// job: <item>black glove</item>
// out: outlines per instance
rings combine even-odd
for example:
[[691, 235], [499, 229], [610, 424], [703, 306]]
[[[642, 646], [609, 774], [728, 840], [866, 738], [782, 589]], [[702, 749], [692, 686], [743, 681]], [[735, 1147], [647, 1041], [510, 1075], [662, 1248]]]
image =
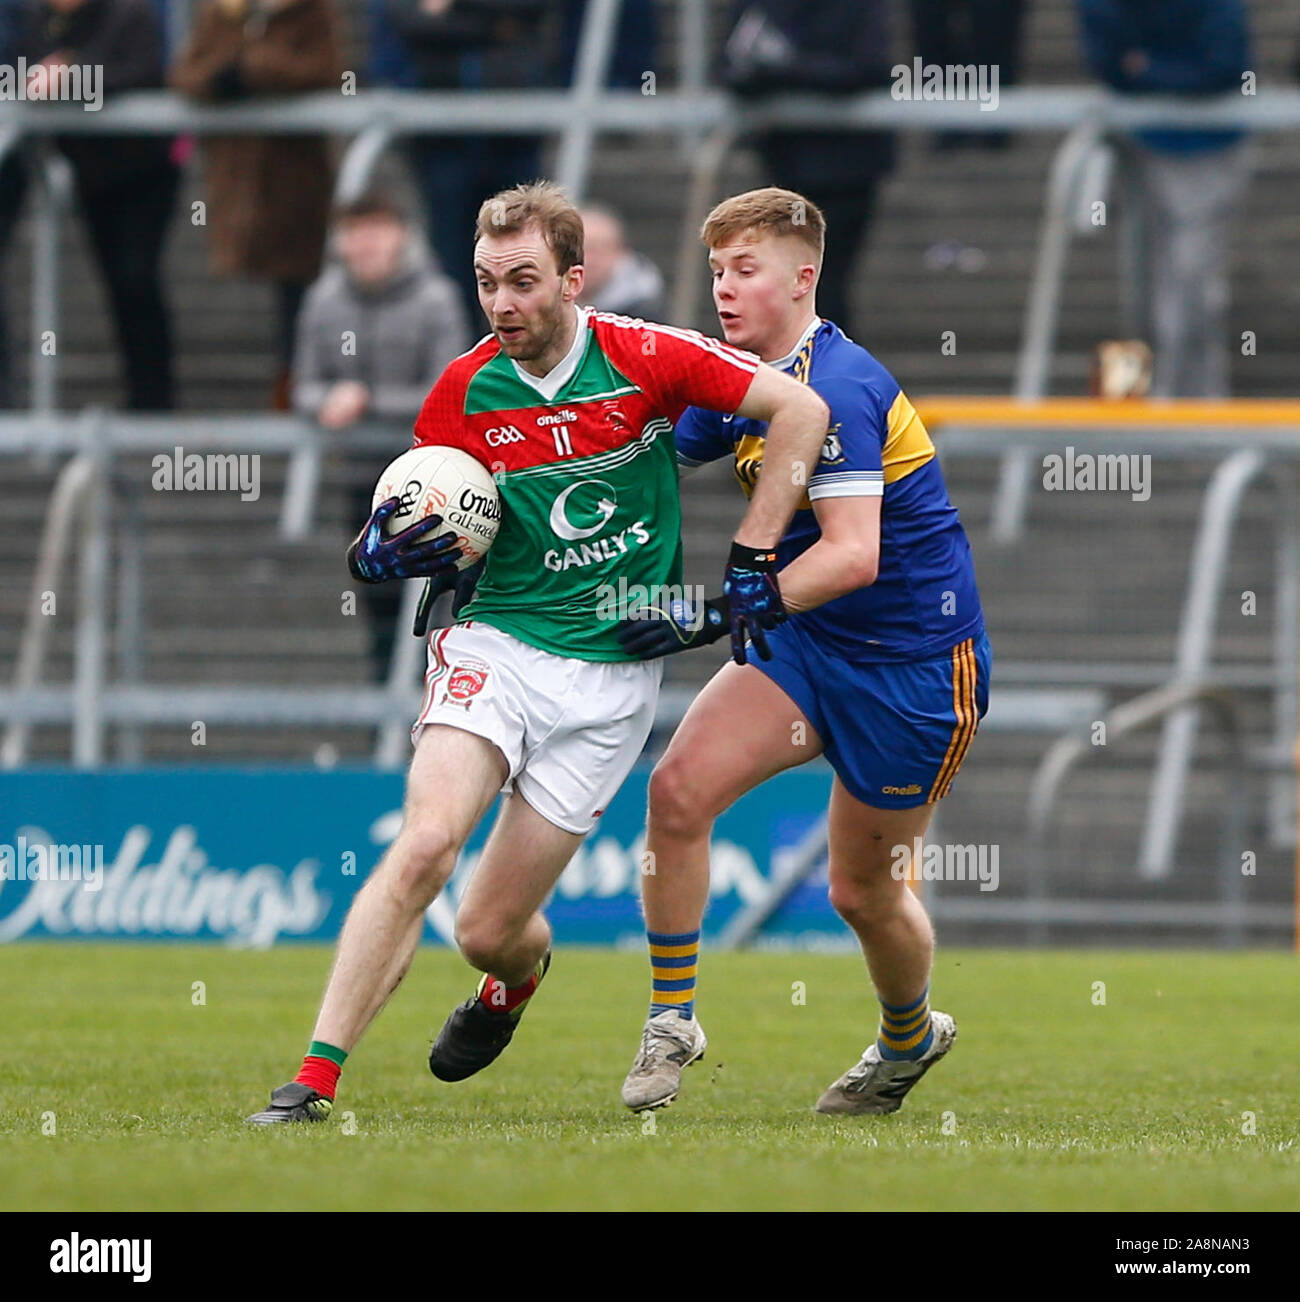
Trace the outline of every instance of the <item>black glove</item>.
[[788, 617], [783, 605], [775, 573], [776, 553], [774, 549], [755, 549], [733, 542], [724, 576], [723, 593], [729, 602], [732, 656], [737, 664], [746, 664], [745, 635], [749, 635], [762, 660], [771, 660], [771, 655], [764, 632], [785, 621]]
[[438, 598], [451, 589], [454, 593], [451, 612], [454, 619], [459, 616], [461, 610], [473, 597], [476, 586], [485, 568], [486, 562], [485, 556], [473, 565], [452, 574], [444, 574], [428, 579], [421, 595], [412, 630], [415, 637], [422, 638], [427, 635], [433, 607]]
[[423, 541], [428, 534], [443, 525], [441, 515], [430, 515], [389, 538], [384, 535], [384, 524], [399, 508], [399, 500], [394, 497], [382, 503], [376, 508], [347, 552], [348, 567], [353, 577], [370, 584], [396, 579], [453, 575], [462, 553], [456, 545], [458, 534], [449, 530], [428, 541]]
[[724, 596], [699, 603], [682, 600], [674, 600], [654, 618], [623, 619], [617, 628], [616, 637], [625, 651], [641, 660], [647, 660], [710, 644], [727, 634], [730, 625], [728, 603]]

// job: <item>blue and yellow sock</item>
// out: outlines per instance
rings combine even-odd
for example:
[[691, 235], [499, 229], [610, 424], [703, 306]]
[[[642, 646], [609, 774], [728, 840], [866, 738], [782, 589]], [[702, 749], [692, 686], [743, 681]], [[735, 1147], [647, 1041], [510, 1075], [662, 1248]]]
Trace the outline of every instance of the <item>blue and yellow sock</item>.
[[928, 985], [919, 998], [906, 1006], [891, 1006], [881, 1001], [882, 1011], [877, 1046], [881, 1058], [888, 1061], [915, 1060], [923, 1056], [933, 1043], [933, 1036], [928, 998]]
[[687, 1020], [693, 1018], [700, 936], [700, 930], [688, 933], [674, 934], [647, 932], [652, 970], [653, 988], [649, 1015], [653, 1017], [667, 1011], [674, 1011]]

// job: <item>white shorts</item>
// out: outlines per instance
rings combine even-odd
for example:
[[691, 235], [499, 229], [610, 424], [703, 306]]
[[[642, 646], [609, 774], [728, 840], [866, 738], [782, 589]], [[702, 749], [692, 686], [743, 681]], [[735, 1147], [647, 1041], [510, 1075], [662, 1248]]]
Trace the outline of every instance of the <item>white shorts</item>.
[[435, 631], [430, 637], [424, 699], [411, 736], [414, 744], [427, 724], [446, 724], [485, 738], [502, 750], [510, 769], [503, 793], [515, 789], [548, 821], [579, 836], [589, 832], [635, 764], [651, 731], [663, 669], [663, 659], [643, 662], [597, 662], [559, 656], [531, 646], [489, 625], [471, 621]]

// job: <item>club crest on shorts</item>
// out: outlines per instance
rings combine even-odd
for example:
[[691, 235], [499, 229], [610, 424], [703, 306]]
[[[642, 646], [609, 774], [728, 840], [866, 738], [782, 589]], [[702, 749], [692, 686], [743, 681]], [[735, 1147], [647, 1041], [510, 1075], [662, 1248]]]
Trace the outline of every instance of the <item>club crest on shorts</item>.
[[468, 709], [473, 699], [484, 687], [491, 666], [480, 660], [471, 658], [462, 658], [454, 665], [447, 680], [443, 698], [443, 704], [453, 703], [461, 705]]

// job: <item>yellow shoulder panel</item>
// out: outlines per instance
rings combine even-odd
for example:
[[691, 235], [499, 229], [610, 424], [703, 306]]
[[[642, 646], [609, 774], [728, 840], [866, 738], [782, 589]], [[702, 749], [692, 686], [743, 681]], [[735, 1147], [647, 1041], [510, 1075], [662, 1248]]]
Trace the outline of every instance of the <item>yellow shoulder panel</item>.
[[888, 416], [888, 432], [882, 455], [884, 478], [886, 485], [895, 482], [927, 463], [935, 454], [935, 449], [923, 422], [905, 393], [900, 390], [890, 408]]

